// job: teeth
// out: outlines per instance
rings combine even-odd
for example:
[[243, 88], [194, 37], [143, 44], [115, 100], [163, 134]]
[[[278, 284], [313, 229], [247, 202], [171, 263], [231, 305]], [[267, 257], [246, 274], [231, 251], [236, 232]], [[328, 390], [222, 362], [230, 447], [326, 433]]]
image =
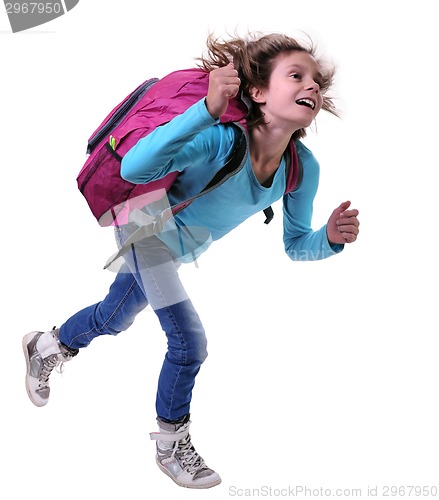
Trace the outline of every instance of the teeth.
[[312, 108], [313, 110], [315, 107], [315, 105], [313, 101], [309, 99], [300, 99], [296, 101], [299, 104], [303, 104]]

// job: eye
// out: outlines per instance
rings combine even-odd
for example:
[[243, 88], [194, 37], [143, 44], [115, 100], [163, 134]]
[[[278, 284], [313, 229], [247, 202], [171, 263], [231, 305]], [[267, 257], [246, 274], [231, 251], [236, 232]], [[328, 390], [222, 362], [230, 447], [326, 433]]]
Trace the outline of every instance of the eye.
[[320, 78], [315, 80], [318, 85], [319, 85], [321, 93], [323, 93], [327, 91], [329, 86], [328, 84], [328, 80], [324, 78]]
[[300, 73], [294, 73], [290, 75], [292, 76], [291, 77], [294, 79], [301, 80], [302, 76]]

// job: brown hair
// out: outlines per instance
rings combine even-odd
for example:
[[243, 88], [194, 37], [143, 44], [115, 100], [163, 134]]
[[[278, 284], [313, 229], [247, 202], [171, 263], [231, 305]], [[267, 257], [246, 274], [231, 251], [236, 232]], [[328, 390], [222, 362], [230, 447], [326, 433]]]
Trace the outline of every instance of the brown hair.
[[[317, 57], [315, 44], [310, 40], [308, 44], [301, 43], [295, 39], [285, 35], [275, 33], [262, 35], [256, 34], [248, 34], [246, 38], [237, 37], [226, 40], [215, 38], [212, 34], [208, 36], [206, 53], [198, 59], [199, 65], [209, 72], [216, 68], [225, 66], [232, 61], [242, 83], [240, 89], [244, 97], [250, 99], [249, 91], [252, 87], [261, 88], [267, 88], [275, 60], [279, 54], [297, 51], [306, 52], [316, 59], [321, 68], [322, 77], [321, 86], [321, 91], [323, 99], [323, 109], [337, 116], [339, 115], [331, 97], [326, 94], [333, 84], [335, 72], [335, 67], [327, 65], [321, 58]], [[264, 122], [264, 117], [257, 104], [253, 102], [247, 119], [248, 128], [256, 127]], [[306, 135], [305, 129], [300, 129], [293, 134], [293, 139], [300, 139]]]

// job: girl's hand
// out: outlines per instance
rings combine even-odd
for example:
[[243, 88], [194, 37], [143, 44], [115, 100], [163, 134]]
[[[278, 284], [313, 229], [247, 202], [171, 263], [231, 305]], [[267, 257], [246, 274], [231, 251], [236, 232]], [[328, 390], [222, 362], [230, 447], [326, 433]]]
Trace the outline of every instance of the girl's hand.
[[328, 241], [332, 244], [340, 244], [351, 243], [355, 241], [359, 233], [359, 225], [360, 223], [357, 217], [359, 213], [359, 211], [355, 209], [347, 210], [351, 204], [351, 201], [346, 201], [334, 210], [328, 221], [326, 230], [327, 232]]
[[209, 112], [214, 119], [218, 119], [225, 113], [228, 106], [229, 100], [237, 95], [241, 84], [237, 71], [231, 62], [228, 65], [211, 71], [209, 75], [209, 82], [208, 93], [206, 99], [206, 105]]

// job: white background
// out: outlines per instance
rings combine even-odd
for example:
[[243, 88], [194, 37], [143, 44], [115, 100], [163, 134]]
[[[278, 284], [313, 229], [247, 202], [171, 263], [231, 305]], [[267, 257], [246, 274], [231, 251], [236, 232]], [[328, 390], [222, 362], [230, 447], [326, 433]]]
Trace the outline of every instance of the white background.
[[255, 494], [303, 485], [312, 489], [361, 488], [364, 497], [368, 487], [378, 486], [378, 497], [384, 485], [439, 485], [438, 335], [437, 318], [437, 132], [438, 38], [434, 1], [350, 1], [242, 0], [163, 2], [83, 0], [68, 14], [27, 32], [11, 34], [6, 14], [0, 13], [0, 124], [2, 207], [1, 263], [2, 307], [2, 379], [0, 445], [1, 462], [0, 499], [151, 498], [150, 494], [187, 498], [199, 494], [176, 486], [154, 464], [154, 445], [148, 433], [155, 430], [155, 390], [165, 348], [165, 338], [152, 311], [141, 314], [128, 332], [96, 340], [59, 374], [51, 376], [52, 398], [45, 408], [35, 408], [26, 396], [21, 338], [27, 331], [51, 329], [81, 308], [103, 299], [114, 276], [101, 268], [115, 247], [111, 230], [98, 227], [76, 186], [76, 176], [84, 162], [86, 141], [108, 112], [142, 80], [194, 65], [210, 30], [221, 36], [249, 31], [278, 31], [299, 37], [306, 31], [339, 68], [335, 96], [343, 119], [321, 114], [305, 142], [321, 162], [321, 182], [314, 209], [314, 227], [321, 228], [334, 208], [347, 198], [361, 211], [361, 236], [339, 256], [321, 262], [295, 263], [288, 260], [282, 246], [281, 205], [274, 205], [276, 219], [266, 227], [260, 213], [211, 248], [195, 265], [184, 266], [181, 275], [207, 329], [210, 355], [202, 368], [194, 390], [191, 434], [198, 451], [223, 478], [223, 484], [201, 494], [205, 498], [226, 498], [249, 489]]

